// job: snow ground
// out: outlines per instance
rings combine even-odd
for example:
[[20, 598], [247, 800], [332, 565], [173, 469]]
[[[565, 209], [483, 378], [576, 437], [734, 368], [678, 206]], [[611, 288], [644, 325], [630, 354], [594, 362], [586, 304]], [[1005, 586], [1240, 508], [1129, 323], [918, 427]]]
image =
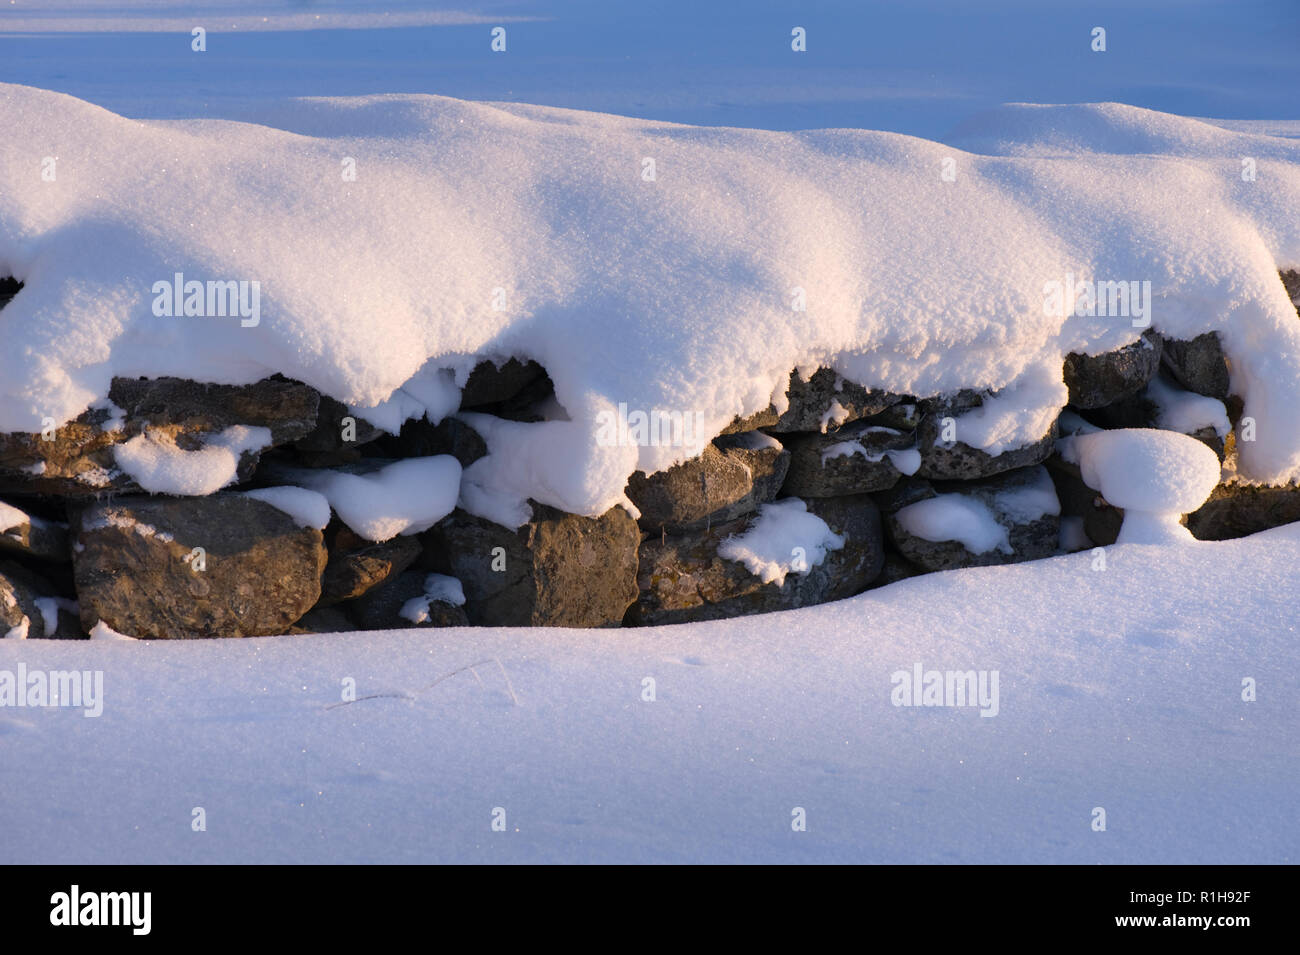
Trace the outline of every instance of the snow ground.
[[[1119, 545], [1106, 549], [1107, 570], [1094, 572], [1089, 552], [1021, 565], [964, 570], [913, 579], [836, 604], [756, 618], [630, 631], [455, 629], [191, 643], [0, 641], [0, 669], [103, 669], [104, 714], [90, 719], [71, 709], [0, 710], [0, 860], [7, 862], [743, 861], [1186, 863], [1295, 862], [1300, 855], [1300, 745], [1294, 717], [1300, 670], [1294, 595], [1300, 591], [1300, 524], [1241, 540], [1174, 547]], [[927, 669], [998, 670], [999, 713], [986, 719], [976, 709], [891, 706], [891, 674], [920, 662]], [[337, 707], [347, 676], [364, 699]], [[1257, 680], [1258, 702], [1241, 701], [1243, 677]], [[806, 809], [807, 832], [791, 831], [792, 808]], [[207, 831], [191, 832], [192, 809], [206, 809]], [[495, 807], [506, 809], [507, 832], [490, 831]], [[1095, 807], [1106, 809], [1106, 832], [1090, 828]], [[641, 700], [645, 677], [656, 680], [656, 701]]]

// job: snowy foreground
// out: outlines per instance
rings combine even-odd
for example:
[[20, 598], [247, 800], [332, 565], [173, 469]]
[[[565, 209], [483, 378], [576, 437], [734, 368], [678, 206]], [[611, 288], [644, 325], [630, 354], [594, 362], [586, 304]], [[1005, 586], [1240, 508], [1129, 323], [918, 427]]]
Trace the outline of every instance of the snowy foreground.
[[[1250, 863], [1296, 861], [1300, 740], [1294, 715], [1300, 665], [1294, 596], [1300, 589], [1300, 524], [1248, 538], [1175, 547], [1115, 545], [1098, 572], [1089, 552], [1028, 564], [965, 570], [916, 578], [839, 603], [758, 618], [632, 631], [437, 630], [180, 643], [0, 641], [0, 669], [103, 669], [105, 703], [98, 719], [71, 709], [0, 709], [0, 858], [7, 862], [744, 861]], [[983, 718], [978, 708], [895, 708], [891, 673], [922, 668], [999, 671], [997, 715]], [[356, 680], [358, 702], [338, 706], [347, 677]], [[793, 808], [806, 810], [807, 831], [791, 831]], [[1241, 700], [1245, 677], [1257, 681], [1257, 702]], [[205, 809], [207, 831], [191, 831], [194, 807]], [[642, 701], [644, 678], [655, 679], [656, 701]], [[1091, 828], [1097, 806], [1106, 811], [1106, 832]], [[497, 807], [505, 810], [506, 832], [491, 830]]]

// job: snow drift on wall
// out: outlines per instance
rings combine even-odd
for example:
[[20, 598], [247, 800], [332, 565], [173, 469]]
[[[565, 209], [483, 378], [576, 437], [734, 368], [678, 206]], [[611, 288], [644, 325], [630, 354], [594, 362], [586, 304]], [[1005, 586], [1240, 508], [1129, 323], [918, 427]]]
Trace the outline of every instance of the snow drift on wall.
[[[1134, 341], [1145, 322], [1178, 339], [1218, 330], [1259, 439], [1241, 446], [1242, 471], [1259, 480], [1295, 479], [1300, 464], [1300, 326], [1276, 270], [1300, 264], [1300, 144], [1124, 106], [1008, 107], [969, 125], [960, 135], [973, 152], [895, 134], [847, 129], [792, 133], [692, 127], [556, 109], [409, 95], [287, 102], [261, 117], [263, 125], [217, 121], [138, 122], [61, 94], [5, 84], [0, 87], [0, 271], [26, 283], [0, 315], [0, 431], [40, 431], [44, 418], [66, 421], [106, 395], [111, 377], [174, 375], [233, 385], [281, 371], [378, 418], [448, 411], [444, 383], [462, 384], [478, 357], [529, 356], [547, 367], [566, 419], [544, 422], [545, 440], [518, 440], [510, 463], [498, 453], [475, 465], [475, 481], [490, 494], [499, 460], [502, 488], [576, 513], [597, 514], [620, 502], [628, 474], [664, 468], [697, 449], [599, 441], [600, 423], [619, 407], [705, 415], [710, 433], [782, 396], [790, 369], [827, 365], [862, 385], [922, 396], [968, 387], [1002, 391], [967, 423], [966, 440], [996, 450], [1038, 439], [1067, 397], [1060, 370], [1066, 352], [1100, 353]], [[172, 295], [156, 290], [181, 275], [184, 281], [257, 283], [257, 315], [166, 316]], [[1149, 316], [1076, 316], [1070, 296], [1091, 281], [1149, 289]]]

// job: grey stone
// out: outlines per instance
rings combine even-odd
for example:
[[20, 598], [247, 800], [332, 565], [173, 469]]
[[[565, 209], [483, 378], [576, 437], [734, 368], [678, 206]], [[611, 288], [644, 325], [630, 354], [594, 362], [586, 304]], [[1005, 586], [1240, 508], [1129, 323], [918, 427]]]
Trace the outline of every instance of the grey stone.
[[[975, 480], [1042, 463], [1052, 452], [1057, 435], [1057, 426], [1055, 421], [1044, 436], [1031, 444], [992, 455], [982, 449], [971, 447], [960, 440], [961, 428], [959, 417], [982, 404], [982, 397], [972, 392], [961, 392], [955, 395], [929, 399], [922, 402], [923, 418], [917, 433], [922, 460], [917, 476], [937, 480]], [[950, 442], [944, 441], [944, 418], [954, 418], [958, 440]]]
[[1229, 396], [1230, 378], [1224, 353], [1217, 333], [1211, 332], [1186, 340], [1163, 339], [1162, 364], [1164, 369], [1177, 384], [1189, 391], [1223, 400]]
[[872, 424], [891, 428], [905, 432], [913, 432], [918, 428], [923, 416], [921, 404], [914, 399], [904, 398], [894, 405], [867, 419]]
[[895, 547], [907, 560], [927, 571], [1013, 563], [1050, 556], [1057, 551], [1059, 544], [1060, 514], [1050, 513], [1032, 516], [1035, 507], [1026, 508], [1017, 496], [1047, 491], [1055, 498], [1054, 487], [1045, 467], [1037, 466], [962, 485], [945, 485], [934, 489], [933, 497], [944, 493], [962, 495], [986, 507], [995, 521], [1006, 531], [1009, 552], [996, 548], [980, 553], [973, 552], [957, 540], [931, 541], [911, 533], [903, 526], [902, 509], [886, 516], [886, 524]]
[[1045, 464], [1052, 477], [1060, 504], [1062, 517], [1078, 517], [1083, 520], [1084, 532], [1093, 544], [1099, 546], [1108, 546], [1116, 541], [1123, 521], [1124, 511], [1112, 505], [1095, 489], [1089, 487], [1083, 479], [1078, 465], [1066, 461], [1058, 454], [1053, 454]]
[[788, 573], [780, 587], [774, 582], [764, 583], [741, 563], [718, 556], [718, 547], [729, 537], [745, 533], [755, 518], [745, 518], [692, 535], [661, 539], [649, 538], [642, 544], [638, 577], [640, 596], [626, 618], [630, 625], [656, 625], [718, 619], [801, 607], [849, 597], [865, 589], [879, 574], [885, 557], [879, 513], [868, 494], [806, 501], [809, 511], [822, 518], [831, 530], [846, 539], [843, 548], [829, 552], [821, 564], [810, 567], [807, 573]]
[[515, 358], [510, 358], [504, 364], [498, 365], [490, 361], [480, 362], [472, 371], [462, 391], [460, 407], [466, 409], [496, 404], [514, 398], [531, 385], [546, 377], [543, 367], [534, 361], [522, 362]]
[[1063, 370], [1064, 379], [1069, 391], [1069, 403], [1077, 408], [1088, 409], [1106, 406], [1138, 391], [1147, 384], [1160, 366], [1162, 339], [1154, 332], [1146, 331], [1133, 343], [1113, 351], [1094, 356], [1072, 353], [1066, 357]]
[[[1150, 396], [1151, 388], [1147, 387], [1106, 407], [1090, 412], [1089, 417], [1109, 429], [1148, 428], [1160, 428], [1160, 406]], [[1185, 432], [1213, 449], [1221, 461], [1225, 458], [1225, 442], [1211, 426]], [[1178, 392], [1187, 393], [1163, 371], [1157, 377], [1160, 383]]]
[[855, 422], [829, 434], [800, 434], [787, 437], [787, 446], [790, 452], [790, 465], [783, 489], [784, 494], [803, 498], [835, 496], [884, 490], [893, 486], [902, 474], [889, 451], [903, 451], [915, 448], [915, 436], [866, 422]]
[[314, 429], [320, 401], [319, 393], [302, 383], [274, 376], [248, 385], [234, 386], [202, 383], [179, 378], [135, 379], [115, 378], [110, 385], [109, 399], [126, 413], [124, 432], [130, 434], [133, 428], [148, 426], [177, 429], [181, 432], [218, 432], [236, 424], [268, 427], [273, 447], [302, 439]]
[[311, 634], [345, 632], [355, 631], [359, 629], [355, 622], [338, 606], [317, 606], [310, 610], [291, 627], [286, 632], [290, 634]]
[[[294, 442], [293, 447], [299, 451], [322, 453], [354, 450], [382, 436], [385, 432], [350, 412], [346, 405], [325, 395], [320, 395], [315, 425], [311, 431]], [[352, 419], [345, 424], [345, 419]]]
[[426, 552], [434, 556], [431, 568], [460, 579], [467, 601], [465, 609], [471, 624], [501, 626], [617, 627], [636, 596], [637, 551], [641, 534], [636, 523], [622, 507], [616, 507], [597, 518], [567, 514], [545, 505], [533, 503], [533, 518], [515, 531], [458, 510], [426, 534]]
[[[92, 408], [53, 432], [53, 440], [45, 441], [40, 433], [0, 433], [0, 486], [11, 490], [85, 497], [110, 492], [141, 491], [135, 481], [115, 465], [114, 448], [147, 430], [173, 439], [182, 450], [199, 450], [207, 440], [235, 424], [269, 428], [272, 446], [289, 443], [307, 435], [315, 426], [319, 394], [301, 383], [273, 377], [245, 386], [208, 385], [177, 378], [139, 379], [114, 378], [108, 397], [125, 415], [117, 419], [107, 407]], [[241, 457], [236, 480], [247, 481], [258, 463], [259, 451], [247, 451]]]
[[428, 619], [417, 623], [401, 615], [401, 611], [411, 599], [425, 597], [425, 582], [428, 575], [416, 572], [408, 572], [397, 575], [351, 603], [349, 609], [363, 630], [377, 630], [461, 626], [467, 626], [469, 622], [464, 609], [443, 601], [433, 600], [428, 601]]
[[1279, 274], [1289, 298], [1296, 307], [1298, 314], [1300, 314], [1300, 271], [1292, 269], [1281, 271]]
[[448, 454], [454, 456], [464, 469], [487, 454], [486, 442], [470, 425], [456, 417], [448, 417], [435, 425], [424, 418], [412, 419], [404, 423], [399, 435], [381, 438], [375, 445], [388, 456], [395, 458], [422, 457]]
[[684, 533], [727, 522], [755, 511], [759, 505], [775, 498], [786, 476], [791, 456], [776, 441], [759, 432], [725, 436], [710, 444], [695, 458], [650, 476], [638, 471], [631, 476], [625, 493], [642, 514], [638, 523], [648, 533]]
[[834, 402], [839, 404], [838, 413], [834, 415], [840, 424], [879, 414], [900, 400], [899, 396], [879, 391], [870, 390], [846, 380], [830, 369], [820, 368], [806, 382], [797, 371], [792, 372], [786, 394], [790, 407], [779, 415], [774, 406], [743, 419], [736, 419], [723, 433], [733, 433], [761, 428], [779, 433], [809, 431], [822, 431], [838, 422], [829, 417]]
[[[318, 602], [327, 555], [320, 530], [302, 527], [287, 514], [264, 502], [233, 492], [195, 498], [136, 497], [92, 504], [73, 512], [74, 569], [82, 623], [88, 631], [100, 619], [116, 631], [143, 638], [243, 637], [283, 633]], [[201, 570], [193, 549], [203, 547]]]

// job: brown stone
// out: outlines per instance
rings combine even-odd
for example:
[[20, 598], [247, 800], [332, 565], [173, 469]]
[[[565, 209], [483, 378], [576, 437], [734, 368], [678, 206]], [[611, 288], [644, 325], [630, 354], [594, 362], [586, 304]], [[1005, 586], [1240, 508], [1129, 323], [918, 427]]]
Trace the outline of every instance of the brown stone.
[[135, 637], [163, 639], [258, 636], [284, 633], [318, 602], [327, 555], [320, 530], [301, 527], [293, 518], [269, 504], [234, 492], [194, 498], [138, 497], [91, 504], [73, 514], [74, 570], [83, 627], [88, 631], [100, 620], [116, 631]]

